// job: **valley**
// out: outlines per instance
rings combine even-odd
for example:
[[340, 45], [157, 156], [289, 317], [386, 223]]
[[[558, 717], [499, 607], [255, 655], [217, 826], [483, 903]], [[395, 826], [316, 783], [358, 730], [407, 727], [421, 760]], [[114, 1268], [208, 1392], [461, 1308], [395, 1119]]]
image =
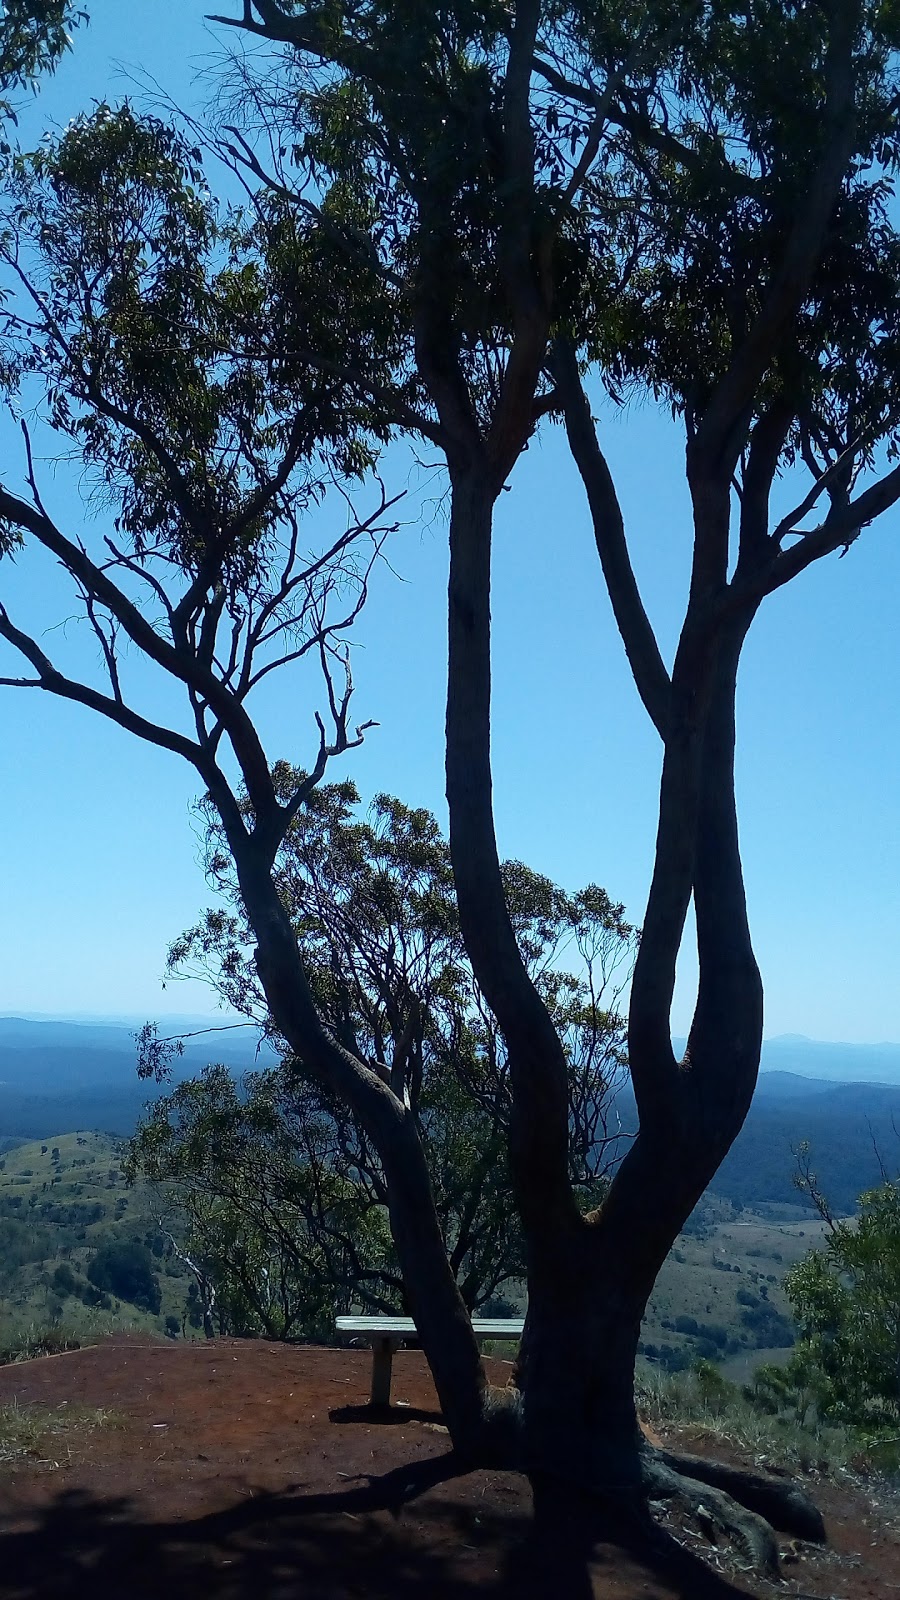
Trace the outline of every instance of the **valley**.
[[[182, 1338], [203, 1337], [192, 1276], [161, 1232], [147, 1186], [127, 1187], [121, 1165], [122, 1141], [135, 1125], [143, 1105], [162, 1090], [136, 1079], [134, 1035], [126, 1026], [35, 1022], [0, 1017], [0, 1351], [12, 1353], [37, 1342], [89, 1341], [112, 1329], [142, 1330]], [[900, 1086], [889, 1083], [837, 1083], [778, 1068], [764, 1072], [743, 1133], [664, 1264], [642, 1329], [641, 1360], [661, 1371], [680, 1371], [700, 1358], [712, 1361], [732, 1380], [744, 1381], [759, 1362], [785, 1359], [794, 1335], [782, 1282], [789, 1268], [822, 1239], [824, 1225], [794, 1185], [797, 1148], [805, 1140], [835, 1211], [851, 1212], [857, 1194], [880, 1180], [879, 1157], [889, 1165], [900, 1111]], [[236, 1076], [258, 1064], [253, 1044], [241, 1029], [187, 1038], [184, 1055], [174, 1061], [176, 1079], [191, 1076], [210, 1058], [222, 1059]], [[117, 1292], [102, 1266], [112, 1248], [133, 1257], [134, 1283], [120, 1273]], [[797, 1041], [773, 1055], [796, 1066], [822, 1060], [822, 1047], [811, 1045], [805, 1057]], [[626, 1093], [620, 1101], [620, 1122], [626, 1135], [634, 1118]]]

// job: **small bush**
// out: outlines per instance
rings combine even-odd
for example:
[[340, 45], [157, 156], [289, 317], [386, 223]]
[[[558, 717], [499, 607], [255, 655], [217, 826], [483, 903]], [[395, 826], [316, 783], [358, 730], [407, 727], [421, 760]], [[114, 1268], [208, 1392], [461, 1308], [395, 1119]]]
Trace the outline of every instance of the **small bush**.
[[51, 1278], [51, 1286], [59, 1294], [65, 1296], [76, 1294], [78, 1286], [78, 1281], [69, 1263], [61, 1263], [56, 1268]]
[[692, 1335], [696, 1335], [699, 1330], [699, 1325], [697, 1321], [693, 1316], [681, 1314], [675, 1317], [674, 1325], [675, 1331], [683, 1334]]
[[112, 1294], [154, 1314], [158, 1314], [161, 1306], [161, 1289], [158, 1279], [153, 1272], [149, 1252], [137, 1241], [114, 1241], [105, 1245], [96, 1253], [87, 1270], [87, 1277], [98, 1290]]

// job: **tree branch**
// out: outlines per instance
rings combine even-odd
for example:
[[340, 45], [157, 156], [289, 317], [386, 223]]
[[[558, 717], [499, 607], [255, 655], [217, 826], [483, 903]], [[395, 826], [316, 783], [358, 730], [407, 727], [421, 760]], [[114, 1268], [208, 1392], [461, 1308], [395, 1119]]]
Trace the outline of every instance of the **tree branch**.
[[534, 140], [531, 122], [530, 85], [541, 8], [540, 0], [517, 0], [514, 25], [511, 33], [503, 102], [504, 144], [504, 198], [498, 256], [513, 311], [514, 335], [488, 442], [488, 451], [497, 475], [497, 489], [505, 481], [530, 434], [534, 421], [534, 398], [545, 357], [550, 318], [549, 249], [552, 235], [546, 224], [540, 233], [535, 212]]
[[845, 550], [854, 542], [863, 528], [900, 500], [900, 466], [854, 500], [833, 511], [819, 527], [802, 536], [798, 543], [779, 553], [759, 587], [762, 594], [768, 594], [790, 581], [817, 560], [843, 546]]
[[145, 741], [172, 751], [190, 762], [208, 782], [210, 762], [201, 746], [172, 730], [148, 720], [128, 706], [120, 699], [103, 695], [89, 686], [67, 677], [56, 668], [34, 639], [14, 625], [5, 608], [0, 604], [0, 635], [31, 663], [39, 673], [36, 679], [3, 678], [0, 682], [3, 686], [40, 688], [62, 698], [77, 702], [99, 713]]
[[748, 458], [741, 485], [740, 527], [738, 569], [741, 574], [754, 568], [769, 558], [771, 548], [768, 532], [768, 524], [771, 490], [781, 453], [794, 417], [794, 406], [780, 395], [756, 423], [751, 434]]
[[134, 643], [169, 674], [201, 694], [226, 729], [232, 741], [256, 813], [263, 816], [274, 805], [274, 793], [265, 754], [253, 724], [241, 705], [210, 669], [193, 658], [189, 651], [166, 643], [136, 607], [78, 545], [64, 536], [50, 518], [0, 486], [0, 518], [29, 532], [60, 561], [78, 582], [115, 616]]
[[824, 146], [789, 234], [781, 262], [765, 302], [705, 410], [689, 450], [692, 456], [715, 474], [726, 469], [730, 480], [740, 447], [734, 444], [759, 382], [765, 372], [785, 328], [802, 303], [814, 274], [852, 152], [855, 127], [853, 48], [859, 20], [860, 0], [831, 0], [831, 27], [825, 62]]
[[554, 342], [552, 368], [563, 405], [568, 442], [586, 490], [593, 523], [595, 539], [615, 617], [640, 697], [662, 739], [666, 737], [671, 697], [671, 682], [641, 598], [628, 551], [623, 518], [613, 479], [601, 450], [586, 395], [581, 384], [575, 352], [568, 340], [560, 338]]

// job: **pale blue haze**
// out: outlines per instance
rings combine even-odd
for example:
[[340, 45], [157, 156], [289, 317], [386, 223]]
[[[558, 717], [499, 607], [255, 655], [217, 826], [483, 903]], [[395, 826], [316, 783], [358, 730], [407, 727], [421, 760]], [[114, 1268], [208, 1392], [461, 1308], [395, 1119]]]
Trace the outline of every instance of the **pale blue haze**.
[[[896, 819], [900, 771], [900, 646], [896, 618], [900, 579], [900, 512], [863, 535], [844, 561], [833, 558], [769, 601], [750, 635], [740, 685], [739, 801], [752, 920], [767, 991], [767, 1031], [864, 1042], [900, 1038], [900, 840]], [[0, 1012], [130, 1014], [207, 1011], [213, 1004], [200, 986], [160, 988], [166, 945], [207, 901], [189, 807], [196, 785], [178, 760], [47, 696], [0, 690], [3, 772], [0, 794]], [[604, 884], [639, 922], [652, 864], [659, 745], [634, 692], [604, 594], [579, 484], [557, 433], [550, 431], [528, 452], [500, 506], [495, 586], [495, 792], [500, 847], [573, 888], [590, 878]], [[382, 572], [359, 633], [357, 713], [381, 725], [334, 773], [353, 775], [366, 798], [383, 788], [444, 814], [442, 756], [445, 626], [446, 538], [442, 512], [418, 496], [424, 514], [397, 534], [391, 558], [404, 583]], [[92, 26], [22, 124], [30, 133], [128, 88], [115, 63], [147, 70], [185, 104], [200, 105], [204, 86], [192, 83], [192, 66], [219, 48], [223, 35], [204, 31], [202, 3], [92, 1]], [[604, 413], [604, 443], [616, 476], [646, 601], [670, 658], [684, 593], [689, 536], [678, 427], [651, 409]], [[260, 713], [270, 754], [308, 763], [313, 747], [314, 682], [286, 680]], [[24, 615], [55, 621], [65, 613], [59, 577], [46, 563], [25, 556], [13, 581]], [[63, 526], [78, 526], [77, 479], [60, 469], [49, 495]], [[20, 482], [18, 435], [4, 422], [0, 434], [4, 479]], [[689, 1019], [691, 962], [685, 959], [673, 1026], [683, 1032]], [[390, 487], [407, 481], [408, 459], [396, 450], [385, 465]], [[47, 648], [85, 651], [77, 635], [50, 634]], [[137, 680], [152, 704], [166, 704], [140, 672]]]

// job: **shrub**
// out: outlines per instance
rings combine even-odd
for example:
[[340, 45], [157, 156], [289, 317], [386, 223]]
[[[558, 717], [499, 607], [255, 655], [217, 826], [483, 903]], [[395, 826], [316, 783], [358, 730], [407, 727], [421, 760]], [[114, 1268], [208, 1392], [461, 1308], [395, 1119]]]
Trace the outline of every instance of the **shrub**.
[[94, 1256], [87, 1270], [88, 1279], [98, 1290], [112, 1294], [154, 1314], [159, 1314], [161, 1302], [161, 1290], [158, 1278], [154, 1275], [150, 1256], [145, 1247], [136, 1241], [114, 1241], [103, 1246]]
[[57, 1293], [64, 1296], [76, 1293], [78, 1285], [76, 1277], [69, 1263], [61, 1263], [56, 1268], [51, 1279], [51, 1285]]
[[699, 1331], [699, 1325], [697, 1321], [693, 1316], [681, 1314], [675, 1317], [674, 1325], [675, 1331], [689, 1335], [697, 1335]]
[[822, 1201], [820, 1208], [830, 1227], [825, 1249], [814, 1250], [789, 1273], [785, 1286], [800, 1328], [800, 1341], [794, 1364], [796, 1374], [814, 1387], [818, 1406], [822, 1414], [867, 1430], [896, 1429], [900, 1414], [900, 1371], [897, 1360], [897, 1329], [900, 1324], [900, 1181], [890, 1181], [860, 1196], [858, 1216], [853, 1223], [835, 1222]]

